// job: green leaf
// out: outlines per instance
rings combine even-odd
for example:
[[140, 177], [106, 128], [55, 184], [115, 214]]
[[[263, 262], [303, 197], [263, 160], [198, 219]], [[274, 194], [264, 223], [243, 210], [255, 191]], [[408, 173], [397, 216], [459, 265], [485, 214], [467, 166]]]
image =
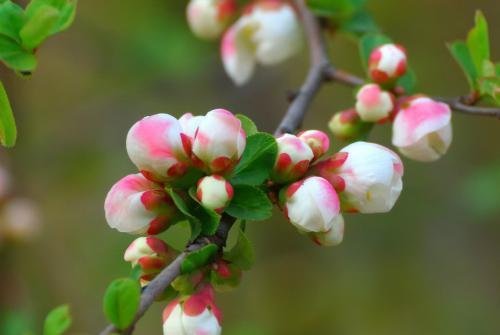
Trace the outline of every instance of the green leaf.
[[251, 185], [258, 185], [264, 182], [269, 176], [274, 166], [278, 149], [275, 138], [269, 134], [263, 133], [257, 133], [248, 137], [246, 147], [241, 160], [235, 169], [230, 179], [231, 185], [238, 185], [242, 184]]
[[392, 42], [390, 38], [384, 35], [376, 33], [370, 33], [363, 36], [359, 42], [359, 47], [360, 55], [362, 63], [367, 70], [368, 68], [368, 61], [372, 51], [377, 47], [384, 44], [390, 43]]
[[352, 15], [357, 11], [363, 7], [367, 0], [308, 0], [307, 3], [308, 5], [315, 14], [322, 16], [326, 16], [334, 18], [343, 18], [348, 17]]
[[475, 18], [475, 25], [469, 33], [467, 37], [466, 43], [477, 72], [481, 75], [483, 75], [483, 65], [484, 61], [490, 59], [490, 49], [489, 44], [488, 25], [486, 20], [484, 16], [481, 11], [477, 11]]
[[201, 223], [202, 227], [201, 233], [204, 235], [210, 236], [215, 234], [219, 225], [221, 219], [221, 215], [220, 215], [212, 209], [206, 208], [200, 203], [196, 196], [196, 187], [192, 187], [189, 191], [189, 194], [194, 201], [195, 201], [196, 205], [192, 207], [192, 212], [196, 218], [198, 218]]
[[32, 15], [28, 16], [28, 20], [20, 32], [20, 36], [22, 41], [22, 44], [26, 49], [31, 50], [37, 47], [47, 38], [59, 19], [59, 11], [51, 6], [45, 5], [37, 8], [37, 9]]
[[72, 321], [68, 305], [62, 305], [50, 311], [45, 320], [43, 334], [46, 335], [60, 335], [64, 333], [71, 325]]
[[495, 66], [496, 71], [496, 75], [500, 77], [500, 63], [497, 63]]
[[412, 68], [409, 65], [406, 72], [401, 78], [398, 79], [397, 84], [399, 86], [403, 87], [407, 95], [408, 94], [414, 94], [415, 92], [415, 88], [417, 81], [415, 73]]
[[267, 196], [265, 192], [256, 187], [245, 185], [234, 185], [234, 196], [230, 204], [225, 211], [228, 214], [238, 219], [254, 221], [259, 221], [267, 219], [272, 216], [272, 204]]
[[210, 263], [214, 256], [218, 250], [218, 246], [212, 243], [205, 246], [198, 250], [189, 253], [181, 264], [181, 271], [183, 274], [190, 273]]
[[241, 228], [239, 230], [238, 239], [234, 247], [229, 251], [225, 252], [223, 258], [229, 261], [237, 266], [243, 270], [250, 270], [253, 265], [255, 261], [255, 257], [254, 250], [252, 244]]
[[453, 56], [460, 66], [465, 74], [471, 88], [471, 89], [476, 90], [477, 88], [477, 83], [478, 73], [472, 59], [471, 55], [467, 46], [464, 42], [460, 41], [455, 42], [448, 45], [448, 46]]
[[110, 284], [105, 293], [103, 306], [104, 312], [109, 321], [119, 329], [125, 329], [132, 324], [139, 307], [141, 293], [141, 289], [138, 282], [129, 278], [122, 278], [114, 281]]
[[10, 1], [6, 1], [0, 4], [0, 34], [10, 38], [19, 44], [21, 42], [19, 32], [24, 24], [24, 13], [22, 8], [18, 5]]
[[0, 34], [0, 59], [4, 62], [6, 66], [16, 71], [23, 72], [31, 72], [36, 68], [37, 62], [36, 58], [33, 54], [23, 50], [21, 46], [16, 42], [8, 37]]
[[[174, 203], [181, 213], [185, 215], [190, 224], [191, 230], [191, 242], [198, 237], [202, 231], [202, 224], [199, 219], [192, 214], [189, 207], [184, 199], [176, 192], [172, 189], [167, 187], [165, 189], [172, 199]], [[190, 199], [185, 199], [188, 200]]]
[[0, 81], [0, 141], [3, 145], [7, 147], [11, 147], [15, 145], [17, 135], [17, 131], [15, 121], [13, 114], [7, 94], [4, 87]]
[[66, 30], [72, 23], [74, 19], [76, 11], [77, 1], [75, 0], [32, 0], [30, 4], [26, 7], [26, 16], [29, 18], [33, 16], [38, 11], [40, 7], [49, 6], [57, 10], [58, 14], [58, 18], [56, 22], [53, 26], [49, 33], [51, 35]]
[[365, 10], [360, 10], [347, 19], [342, 21], [340, 25], [340, 30], [344, 32], [357, 34], [370, 33], [378, 32], [380, 30], [370, 14]]
[[481, 96], [485, 96], [490, 98], [490, 102], [495, 103], [493, 104], [499, 105], [500, 103], [500, 78], [493, 78], [489, 79], [486, 79], [480, 80], [480, 85], [479, 87]]
[[243, 129], [245, 132], [247, 137], [248, 137], [257, 133], [258, 131], [257, 127], [253, 121], [249, 118], [244, 115], [240, 114], [237, 114], [236, 116], [241, 122]]

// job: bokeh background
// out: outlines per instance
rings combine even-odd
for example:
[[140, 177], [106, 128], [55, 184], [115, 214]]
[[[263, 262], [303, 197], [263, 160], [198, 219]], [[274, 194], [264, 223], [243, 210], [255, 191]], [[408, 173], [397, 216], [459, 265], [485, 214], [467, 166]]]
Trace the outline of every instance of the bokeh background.
[[[3, 247], [0, 256], [0, 300], [2, 324], [0, 334], [21, 335], [14, 329], [30, 328], [40, 335], [43, 316], [54, 306], [69, 302], [75, 322], [69, 334], [96, 334], [107, 324], [101, 309], [102, 294], [111, 280], [129, 274], [129, 265], [122, 261], [123, 251], [133, 238], [110, 229], [103, 218], [103, 200], [112, 183], [135, 169], [125, 152], [125, 136], [132, 123], [146, 115], [165, 112], [178, 116], [185, 112], [204, 113], [218, 106], [252, 117], [262, 130], [272, 131], [287, 108], [285, 91], [300, 86], [308, 67], [307, 50], [284, 65], [259, 69], [250, 84], [240, 89], [233, 85], [223, 71], [216, 43], [201, 42], [190, 33], [184, 18], [185, 1], [143, 0], [139, 2], [82, 0], [72, 29], [48, 41], [39, 52], [39, 68], [31, 79], [24, 81], [2, 68], [0, 74], [8, 89], [18, 121], [19, 141], [15, 149], [1, 151], [2, 164], [8, 167], [15, 178], [16, 192], [36, 200], [44, 223], [40, 235], [33, 242]], [[320, 249], [298, 234], [277, 212], [273, 220], [247, 225], [258, 255], [255, 267], [245, 275], [240, 289], [217, 297], [225, 315], [224, 333], [230, 335], [377, 334], [500, 334], [500, 120], [454, 114], [454, 142], [448, 155], [433, 165], [405, 160], [405, 188], [393, 212], [379, 215], [347, 215], [345, 240], [340, 247]], [[407, 48], [419, 81], [419, 90], [433, 95], [454, 96], [467, 93], [467, 83], [445, 46], [445, 42], [463, 38], [472, 24], [475, 9], [481, 8], [490, 22], [493, 58], [500, 59], [500, 3], [496, 0], [432, 0], [410, 1], [382, 0], [369, 2], [368, 7], [386, 33]], [[306, 119], [305, 127], [323, 129], [334, 112], [353, 106], [352, 90], [332, 84], [323, 88]], [[363, 75], [354, 40], [340, 35], [331, 42], [331, 58], [337, 66]], [[164, 304], [158, 303], [139, 324], [136, 334], [161, 334], [161, 310]], [[390, 146], [390, 127], [376, 128], [371, 140]], [[174, 245], [181, 248], [185, 233], [179, 230], [161, 235]], [[335, 150], [345, 145], [335, 141]]]

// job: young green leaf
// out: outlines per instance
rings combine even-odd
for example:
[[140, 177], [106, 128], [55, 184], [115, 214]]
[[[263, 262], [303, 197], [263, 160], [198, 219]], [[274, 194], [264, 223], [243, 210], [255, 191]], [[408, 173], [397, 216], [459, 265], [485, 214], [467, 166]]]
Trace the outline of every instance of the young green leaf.
[[233, 217], [244, 220], [257, 221], [265, 220], [272, 216], [272, 204], [267, 196], [265, 192], [256, 187], [247, 185], [234, 185], [234, 196], [229, 206], [226, 208], [225, 212]]
[[3, 61], [6, 66], [16, 71], [23, 72], [31, 72], [36, 68], [37, 62], [36, 58], [33, 54], [26, 51], [16, 42], [8, 37], [0, 34], [0, 60]]
[[489, 41], [488, 26], [487, 22], [484, 16], [481, 11], [477, 11], [475, 18], [475, 25], [469, 33], [467, 37], [466, 43], [476, 70], [483, 77], [483, 65], [484, 61], [490, 59], [490, 52]]
[[372, 33], [377, 32], [380, 30], [370, 14], [364, 10], [360, 10], [352, 15], [352, 16], [342, 21], [340, 25], [340, 30], [349, 33], [353, 33], [357, 35], [367, 33]]
[[76, 11], [77, 1], [75, 0], [32, 0], [26, 8], [26, 16], [29, 18], [33, 16], [38, 11], [40, 7], [46, 6], [50, 6], [55, 9], [58, 13], [58, 18], [56, 22], [49, 33], [51, 35], [66, 30], [72, 23], [74, 19]]
[[62, 305], [50, 311], [45, 320], [44, 324], [43, 335], [61, 335], [71, 326], [72, 320], [69, 310], [69, 305]]
[[415, 92], [415, 88], [417, 81], [415, 73], [412, 68], [408, 66], [406, 73], [400, 78], [398, 79], [397, 84], [399, 86], [403, 87], [407, 95], [408, 94], [412, 94]]
[[484, 79], [480, 81], [480, 94], [485, 97], [488, 98], [488, 102], [498, 105], [500, 104], [500, 78], [493, 78], [489, 79]]
[[124, 278], [115, 280], [111, 283], [105, 292], [103, 306], [104, 312], [109, 321], [119, 329], [125, 329], [130, 326], [134, 319], [140, 303], [141, 288], [138, 282], [130, 278]]
[[19, 32], [24, 24], [24, 13], [22, 8], [18, 5], [10, 1], [6, 1], [0, 4], [0, 35], [7, 37], [20, 44], [20, 39]]
[[250, 270], [255, 261], [255, 257], [254, 250], [252, 244], [243, 231], [244, 230], [239, 229], [238, 239], [236, 243], [232, 249], [224, 253], [223, 258], [229, 261], [239, 267], [243, 270]]
[[10, 104], [7, 94], [4, 87], [0, 81], [0, 141], [4, 146], [9, 147], [13, 147], [16, 141], [17, 133], [15, 121]]
[[460, 41], [455, 42], [448, 45], [448, 46], [454, 58], [458, 63], [462, 69], [465, 74], [470, 86], [473, 90], [477, 89], [477, 83], [478, 73], [474, 64], [468, 48], [464, 42]]
[[208, 244], [200, 249], [189, 253], [181, 264], [181, 271], [183, 274], [190, 273], [210, 263], [214, 256], [218, 250], [217, 245], [213, 244]]
[[167, 187], [165, 189], [172, 199], [174, 203], [181, 213], [185, 215], [190, 224], [191, 230], [191, 241], [195, 239], [199, 236], [202, 231], [202, 224], [199, 219], [192, 214], [190, 208], [186, 202], [186, 201], [191, 199], [184, 199], [176, 192], [172, 189]]
[[238, 185], [242, 184], [251, 185], [258, 185], [265, 181], [269, 176], [274, 166], [278, 150], [275, 138], [269, 134], [263, 133], [257, 133], [248, 137], [246, 147], [241, 160], [236, 167], [230, 180], [232, 185]]
[[363, 7], [367, 0], [308, 0], [307, 3], [314, 13], [321, 16], [326, 16], [331, 17], [336, 19], [349, 17], [350, 16]]
[[390, 38], [384, 35], [376, 33], [370, 33], [363, 36], [359, 42], [359, 47], [360, 55], [362, 63], [367, 70], [368, 66], [368, 62], [372, 51], [377, 47], [384, 44], [390, 43], [392, 42]]
[[32, 50], [39, 46], [49, 35], [59, 18], [59, 12], [52, 6], [45, 5], [39, 7], [33, 15], [29, 16], [27, 22], [21, 30], [20, 35], [23, 47], [28, 50]]
[[256, 134], [258, 131], [257, 127], [255, 124], [252, 120], [244, 115], [240, 114], [237, 114], [236, 117], [237, 118], [240, 120], [244, 131], [245, 131], [247, 137]]

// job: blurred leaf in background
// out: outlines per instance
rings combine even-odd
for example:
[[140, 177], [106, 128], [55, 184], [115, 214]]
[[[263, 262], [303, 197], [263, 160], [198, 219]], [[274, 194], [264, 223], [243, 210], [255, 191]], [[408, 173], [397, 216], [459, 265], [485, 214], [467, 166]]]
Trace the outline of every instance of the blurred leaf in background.
[[463, 181], [462, 190], [462, 195], [464, 206], [478, 217], [483, 218], [489, 218], [499, 214], [500, 212], [500, 161], [496, 162], [478, 169], [470, 176]]

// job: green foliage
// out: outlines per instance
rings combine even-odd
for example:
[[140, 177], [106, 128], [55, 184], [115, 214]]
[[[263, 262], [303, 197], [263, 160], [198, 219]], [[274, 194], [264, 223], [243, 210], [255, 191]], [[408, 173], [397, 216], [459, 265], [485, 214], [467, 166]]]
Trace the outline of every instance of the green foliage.
[[183, 191], [176, 191], [171, 188], [165, 187], [167, 192], [173, 200], [175, 205], [190, 223], [191, 231], [191, 240], [196, 239], [201, 234], [208, 235], [212, 235], [215, 233], [220, 222], [221, 216], [212, 210], [204, 207], [199, 203], [196, 197], [196, 192], [194, 188], [189, 190], [189, 196]]
[[217, 245], [211, 243], [195, 251], [189, 253], [181, 264], [181, 271], [183, 274], [190, 273], [210, 263], [213, 258], [218, 250]]
[[[0, 60], [8, 67], [20, 74], [27, 75], [34, 71], [37, 65], [37, 60], [35, 56], [35, 51], [48, 37], [69, 27], [75, 17], [76, 0], [32, 0], [25, 10], [10, 0], [0, 1]], [[4, 90], [1, 86], [0, 99], [0, 133], [2, 144], [9, 147], [15, 145], [16, 135], [14, 118]]]
[[470, 52], [471, 57], [476, 69], [480, 75], [484, 75], [483, 70], [483, 66], [484, 62], [490, 59], [489, 40], [488, 29], [488, 25], [484, 16], [480, 11], [476, 11], [475, 25], [468, 34], [466, 41], [467, 46]]
[[477, 82], [478, 74], [467, 46], [464, 42], [460, 41], [456, 41], [448, 45], [449, 49], [453, 56], [460, 66], [465, 74], [470, 86], [473, 90], [477, 90]]
[[366, 2], [366, 0], [308, 0], [307, 3], [308, 5], [315, 14], [322, 16], [341, 18], [350, 17], [362, 8]]
[[62, 305], [50, 311], [45, 320], [43, 334], [46, 335], [60, 335], [64, 333], [71, 325], [72, 321], [68, 305]]
[[243, 231], [240, 226], [237, 242], [231, 250], [224, 252], [223, 259], [230, 261], [230, 262], [243, 270], [249, 270], [253, 265], [255, 261], [255, 256], [253, 246], [251, 242]]
[[31, 318], [25, 312], [12, 309], [7, 311], [3, 311], [0, 315], [0, 334], [5, 335], [31, 335], [33, 334], [31, 330], [33, 327]]
[[234, 196], [230, 204], [226, 209], [226, 213], [238, 219], [254, 221], [259, 221], [267, 219], [272, 216], [272, 204], [265, 192], [256, 187], [248, 185], [234, 185]]
[[248, 137], [257, 133], [258, 131], [257, 127], [255, 124], [251, 119], [246, 116], [241, 114], [237, 114], [236, 116], [241, 122], [243, 129], [245, 132], [247, 137]]
[[230, 180], [231, 184], [236, 185], [244, 184], [249, 185], [258, 185], [263, 183], [269, 176], [274, 166], [278, 150], [276, 140], [272, 135], [264, 133], [257, 133], [248, 137], [246, 147], [241, 160], [236, 167]]
[[215, 234], [220, 223], [221, 217], [218, 213], [211, 209], [205, 207], [201, 205], [201, 204], [196, 196], [196, 187], [192, 187], [189, 191], [190, 197], [194, 200], [197, 205], [194, 204], [191, 209], [195, 217], [201, 222], [202, 228], [201, 233], [209, 236]]
[[490, 60], [490, 44], [489, 39], [488, 24], [483, 14], [478, 10], [475, 19], [475, 25], [469, 32], [465, 42], [461, 41], [457, 41], [448, 45], [453, 56], [460, 66], [465, 74], [472, 92], [478, 94], [481, 98], [487, 102], [500, 105], [500, 74], [499, 67]]
[[307, 3], [313, 12], [317, 15], [329, 18], [334, 27], [338, 27], [341, 32], [353, 34], [356, 36], [360, 36], [364, 33], [380, 31], [377, 25], [370, 14], [363, 8], [367, 0], [309, 0]]
[[352, 33], [358, 36], [365, 33], [372, 33], [377, 32], [380, 30], [378, 26], [371, 15], [365, 10], [361, 9], [346, 19], [340, 20], [339, 27], [340, 25], [340, 31], [348, 33]]
[[17, 134], [16, 126], [9, 100], [3, 85], [0, 81], [0, 141], [3, 145], [7, 147], [11, 147], [15, 144], [16, 140]]
[[126, 329], [133, 321], [139, 307], [141, 291], [139, 283], [135, 280], [128, 278], [114, 280], [108, 287], [104, 296], [103, 306], [104, 312], [109, 321], [119, 329]]

